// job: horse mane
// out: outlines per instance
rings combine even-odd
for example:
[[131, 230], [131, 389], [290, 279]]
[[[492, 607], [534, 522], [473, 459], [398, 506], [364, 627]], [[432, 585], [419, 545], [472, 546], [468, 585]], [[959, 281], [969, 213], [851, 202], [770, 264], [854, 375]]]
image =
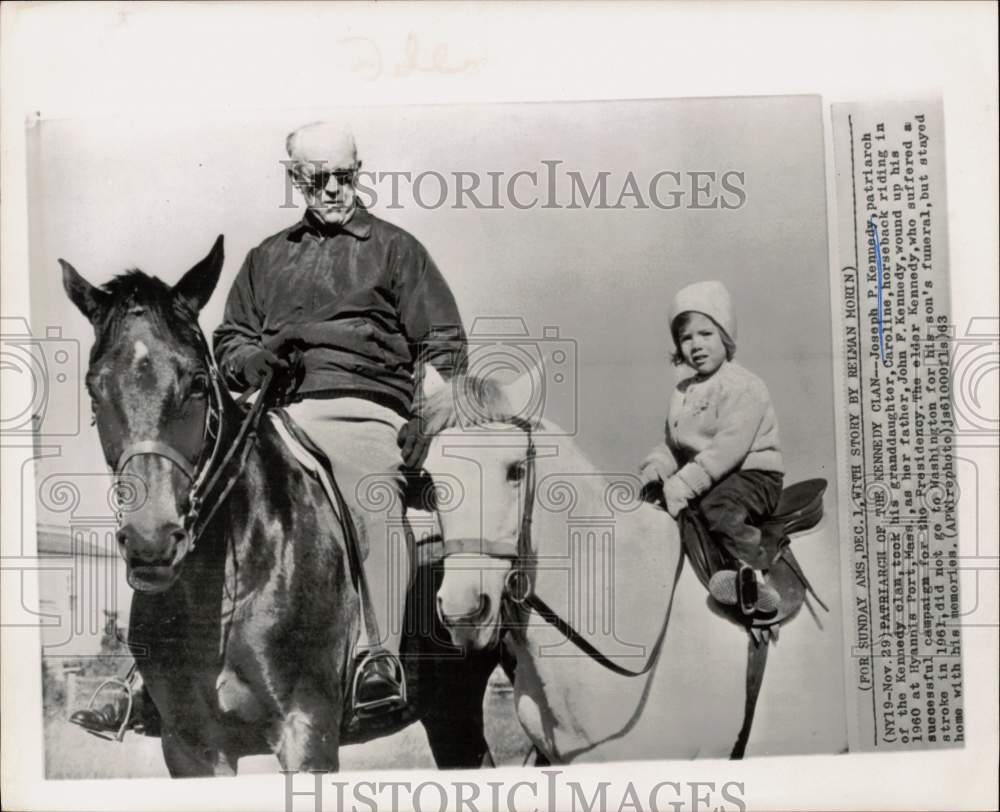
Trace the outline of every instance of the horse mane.
[[459, 374], [447, 381], [435, 391], [417, 396], [416, 413], [421, 417], [423, 433], [431, 436], [451, 428], [464, 428], [492, 423], [506, 423], [517, 417], [501, 384], [493, 379], [464, 374]]
[[198, 325], [197, 314], [183, 297], [175, 295], [172, 287], [158, 278], [149, 275], [136, 268], [125, 271], [101, 286], [100, 290], [108, 296], [90, 356], [91, 362], [100, 357], [116, 342], [130, 316], [137, 315], [139, 311], [153, 323], [186, 345], [200, 349], [207, 349], [206, 341]]

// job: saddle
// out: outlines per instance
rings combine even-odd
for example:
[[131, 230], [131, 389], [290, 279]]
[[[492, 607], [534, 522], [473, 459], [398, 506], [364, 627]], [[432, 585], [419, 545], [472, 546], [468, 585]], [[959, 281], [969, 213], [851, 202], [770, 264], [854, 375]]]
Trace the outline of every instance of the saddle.
[[[770, 517], [760, 523], [763, 549], [768, 553], [769, 566], [763, 571], [764, 581], [777, 591], [781, 598], [781, 608], [773, 617], [744, 616], [738, 607], [713, 606], [717, 612], [748, 630], [745, 707], [742, 724], [730, 755], [734, 760], [743, 758], [750, 737], [756, 707], [764, 677], [770, 644], [776, 637], [781, 624], [796, 614], [804, 603], [807, 592], [828, 612], [828, 608], [815, 592], [798, 563], [790, 547], [790, 534], [803, 532], [817, 525], [822, 517], [822, 498], [828, 483], [823, 479], [811, 479], [794, 484], [783, 490], [777, 509]], [[736, 564], [722, 547], [713, 541], [699, 515], [685, 508], [678, 517], [683, 548], [699, 580], [706, 589], [711, 576], [720, 569], [732, 569]]]
[[[799, 482], [783, 489], [776, 511], [759, 525], [762, 536], [762, 544], [770, 564], [763, 571], [764, 581], [776, 590], [781, 598], [781, 607], [777, 614], [769, 617], [744, 617], [737, 607], [716, 607], [719, 612], [742, 625], [757, 628], [774, 627], [798, 612], [808, 592], [826, 610], [826, 605], [814, 591], [790, 548], [790, 534], [803, 532], [816, 526], [823, 517], [823, 498], [827, 485], [826, 479], [817, 478]], [[678, 517], [683, 547], [695, 573], [706, 590], [713, 573], [723, 569], [735, 569], [737, 565], [721, 546], [715, 543], [699, 516], [690, 510], [683, 510]]]

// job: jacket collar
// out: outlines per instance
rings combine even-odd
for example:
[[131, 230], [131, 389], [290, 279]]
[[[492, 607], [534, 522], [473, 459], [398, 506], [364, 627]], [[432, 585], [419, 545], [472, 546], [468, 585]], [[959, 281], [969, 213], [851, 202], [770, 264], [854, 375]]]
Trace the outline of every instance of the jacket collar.
[[367, 240], [371, 233], [373, 217], [369, 211], [359, 204], [351, 218], [347, 223], [332, 227], [315, 220], [308, 210], [301, 220], [289, 230], [288, 238], [297, 242], [306, 234], [310, 234], [317, 238], [335, 236], [340, 233], [346, 233], [360, 240]]
[[715, 371], [708, 375], [703, 375], [692, 369], [691, 374], [683, 377], [680, 383], [689, 386], [693, 384], [699, 384], [720, 377], [724, 378], [729, 374], [729, 370], [735, 363], [727, 359], [723, 361]]

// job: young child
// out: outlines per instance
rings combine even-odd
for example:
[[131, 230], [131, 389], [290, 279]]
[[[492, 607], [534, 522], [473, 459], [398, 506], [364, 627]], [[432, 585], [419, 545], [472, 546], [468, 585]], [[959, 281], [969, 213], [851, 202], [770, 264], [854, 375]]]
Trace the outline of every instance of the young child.
[[687, 286], [678, 293], [670, 314], [670, 326], [675, 349], [673, 363], [687, 365], [693, 374], [680, 382], [671, 398], [666, 424], [666, 444], [657, 447], [643, 463], [639, 473], [644, 482], [661, 482], [668, 512], [675, 517], [686, 506], [698, 512], [711, 536], [739, 563], [740, 570], [720, 570], [710, 579], [709, 588], [715, 600], [729, 605], [742, 603], [744, 612], [776, 613], [781, 597], [755, 573], [771, 564], [761, 544], [761, 532], [755, 525], [775, 511], [783, 486], [783, 461], [779, 446], [777, 421], [766, 386], [757, 376], [732, 361], [735, 352], [736, 322], [728, 292], [719, 281], [705, 281]]

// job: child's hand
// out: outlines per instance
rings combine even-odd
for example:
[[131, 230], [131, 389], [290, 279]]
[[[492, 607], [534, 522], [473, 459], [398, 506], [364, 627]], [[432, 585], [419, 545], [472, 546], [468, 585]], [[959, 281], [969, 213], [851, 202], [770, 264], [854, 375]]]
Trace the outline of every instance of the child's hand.
[[693, 491], [680, 477], [675, 476], [671, 476], [664, 482], [663, 491], [668, 513], [674, 518], [678, 517], [679, 512], [688, 506], [688, 501], [696, 495]]
[[647, 462], [642, 465], [639, 470], [639, 478], [642, 486], [653, 484], [659, 484], [663, 482], [663, 478], [655, 465], [651, 464]]
[[655, 448], [643, 461], [640, 466], [639, 473], [640, 478], [644, 484], [653, 483], [660, 481], [665, 482], [678, 470], [678, 465], [671, 451], [664, 443]]

